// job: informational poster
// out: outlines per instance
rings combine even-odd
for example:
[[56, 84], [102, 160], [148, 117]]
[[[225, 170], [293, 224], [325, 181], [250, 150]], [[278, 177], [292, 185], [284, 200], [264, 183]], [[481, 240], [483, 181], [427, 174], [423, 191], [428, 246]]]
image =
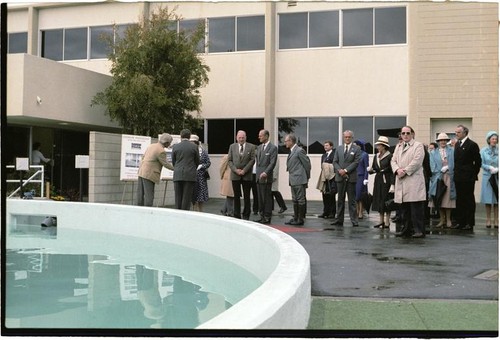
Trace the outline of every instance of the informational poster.
[[[180, 135], [171, 135], [173, 139], [171, 144], [168, 149], [167, 147], [166, 149], [167, 155], [167, 161], [171, 163], [172, 161], [172, 148], [173, 146], [181, 141]], [[162, 167], [161, 176], [161, 180], [172, 180], [173, 178], [173, 171], [168, 169], [164, 167]], [[160, 138], [161, 134], [157, 136]]]
[[16, 160], [16, 170], [21, 171], [28, 171], [29, 169], [29, 158], [21, 158], [17, 157]]
[[131, 135], [122, 135], [121, 159], [120, 174], [120, 180], [125, 181], [136, 181], [138, 178], [138, 171], [141, 159], [145, 152], [147, 148], [151, 143], [151, 137]]

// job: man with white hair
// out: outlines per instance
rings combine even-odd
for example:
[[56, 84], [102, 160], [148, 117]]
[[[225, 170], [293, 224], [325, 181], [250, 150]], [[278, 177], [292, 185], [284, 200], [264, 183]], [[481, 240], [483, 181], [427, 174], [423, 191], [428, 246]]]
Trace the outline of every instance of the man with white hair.
[[160, 137], [157, 143], [150, 144], [146, 150], [141, 160], [138, 173], [137, 205], [142, 206], [152, 206], [154, 199], [154, 186], [160, 182], [160, 176], [162, 167], [172, 170], [174, 169], [172, 164], [167, 161], [166, 148], [172, 143], [172, 136], [167, 133], [163, 133]]

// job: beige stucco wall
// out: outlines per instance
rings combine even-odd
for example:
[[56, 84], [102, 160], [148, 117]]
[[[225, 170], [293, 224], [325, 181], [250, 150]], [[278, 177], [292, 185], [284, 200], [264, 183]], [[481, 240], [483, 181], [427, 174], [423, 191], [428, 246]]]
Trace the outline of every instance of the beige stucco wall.
[[7, 115], [9, 119], [22, 117], [26, 119], [46, 119], [63, 122], [69, 122], [74, 125], [112, 127], [119, 127], [116, 123], [110, 122], [109, 117], [104, 114], [104, 106], [91, 106], [91, 101], [97, 92], [101, 91], [111, 83], [111, 78], [105, 75], [62, 64], [54, 61], [25, 54], [9, 54], [7, 61], [8, 66], [7, 81], [8, 96], [7, 101]]

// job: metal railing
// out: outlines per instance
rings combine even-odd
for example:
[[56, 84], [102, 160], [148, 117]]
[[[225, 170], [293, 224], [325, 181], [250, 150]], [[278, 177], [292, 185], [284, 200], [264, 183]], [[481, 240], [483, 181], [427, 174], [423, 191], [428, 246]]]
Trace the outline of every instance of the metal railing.
[[[7, 197], [9, 198], [13, 197], [15, 194], [19, 193], [22, 188], [26, 185], [30, 183], [35, 183], [40, 185], [40, 190], [37, 192], [40, 192], [40, 197], [43, 198], [44, 196], [44, 167], [43, 165], [30, 165], [30, 169], [37, 169], [33, 175], [26, 179], [23, 179], [22, 183]], [[20, 179], [7, 179], [6, 183], [20, 183]], [[7, 165], [6, 168], [11, 169], [15, 169], [15, 165]], [[40, 175], [40, 180], [35, 178]]]

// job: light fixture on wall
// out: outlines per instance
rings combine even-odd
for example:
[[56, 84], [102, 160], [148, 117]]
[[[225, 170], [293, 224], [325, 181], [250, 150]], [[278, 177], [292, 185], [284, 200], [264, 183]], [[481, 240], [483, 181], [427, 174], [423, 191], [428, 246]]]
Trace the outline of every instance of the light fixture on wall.
[[41, 105], [42, 101], [41, 97], [39, 96], [36, 97], [37, 103], [39, 105]]

